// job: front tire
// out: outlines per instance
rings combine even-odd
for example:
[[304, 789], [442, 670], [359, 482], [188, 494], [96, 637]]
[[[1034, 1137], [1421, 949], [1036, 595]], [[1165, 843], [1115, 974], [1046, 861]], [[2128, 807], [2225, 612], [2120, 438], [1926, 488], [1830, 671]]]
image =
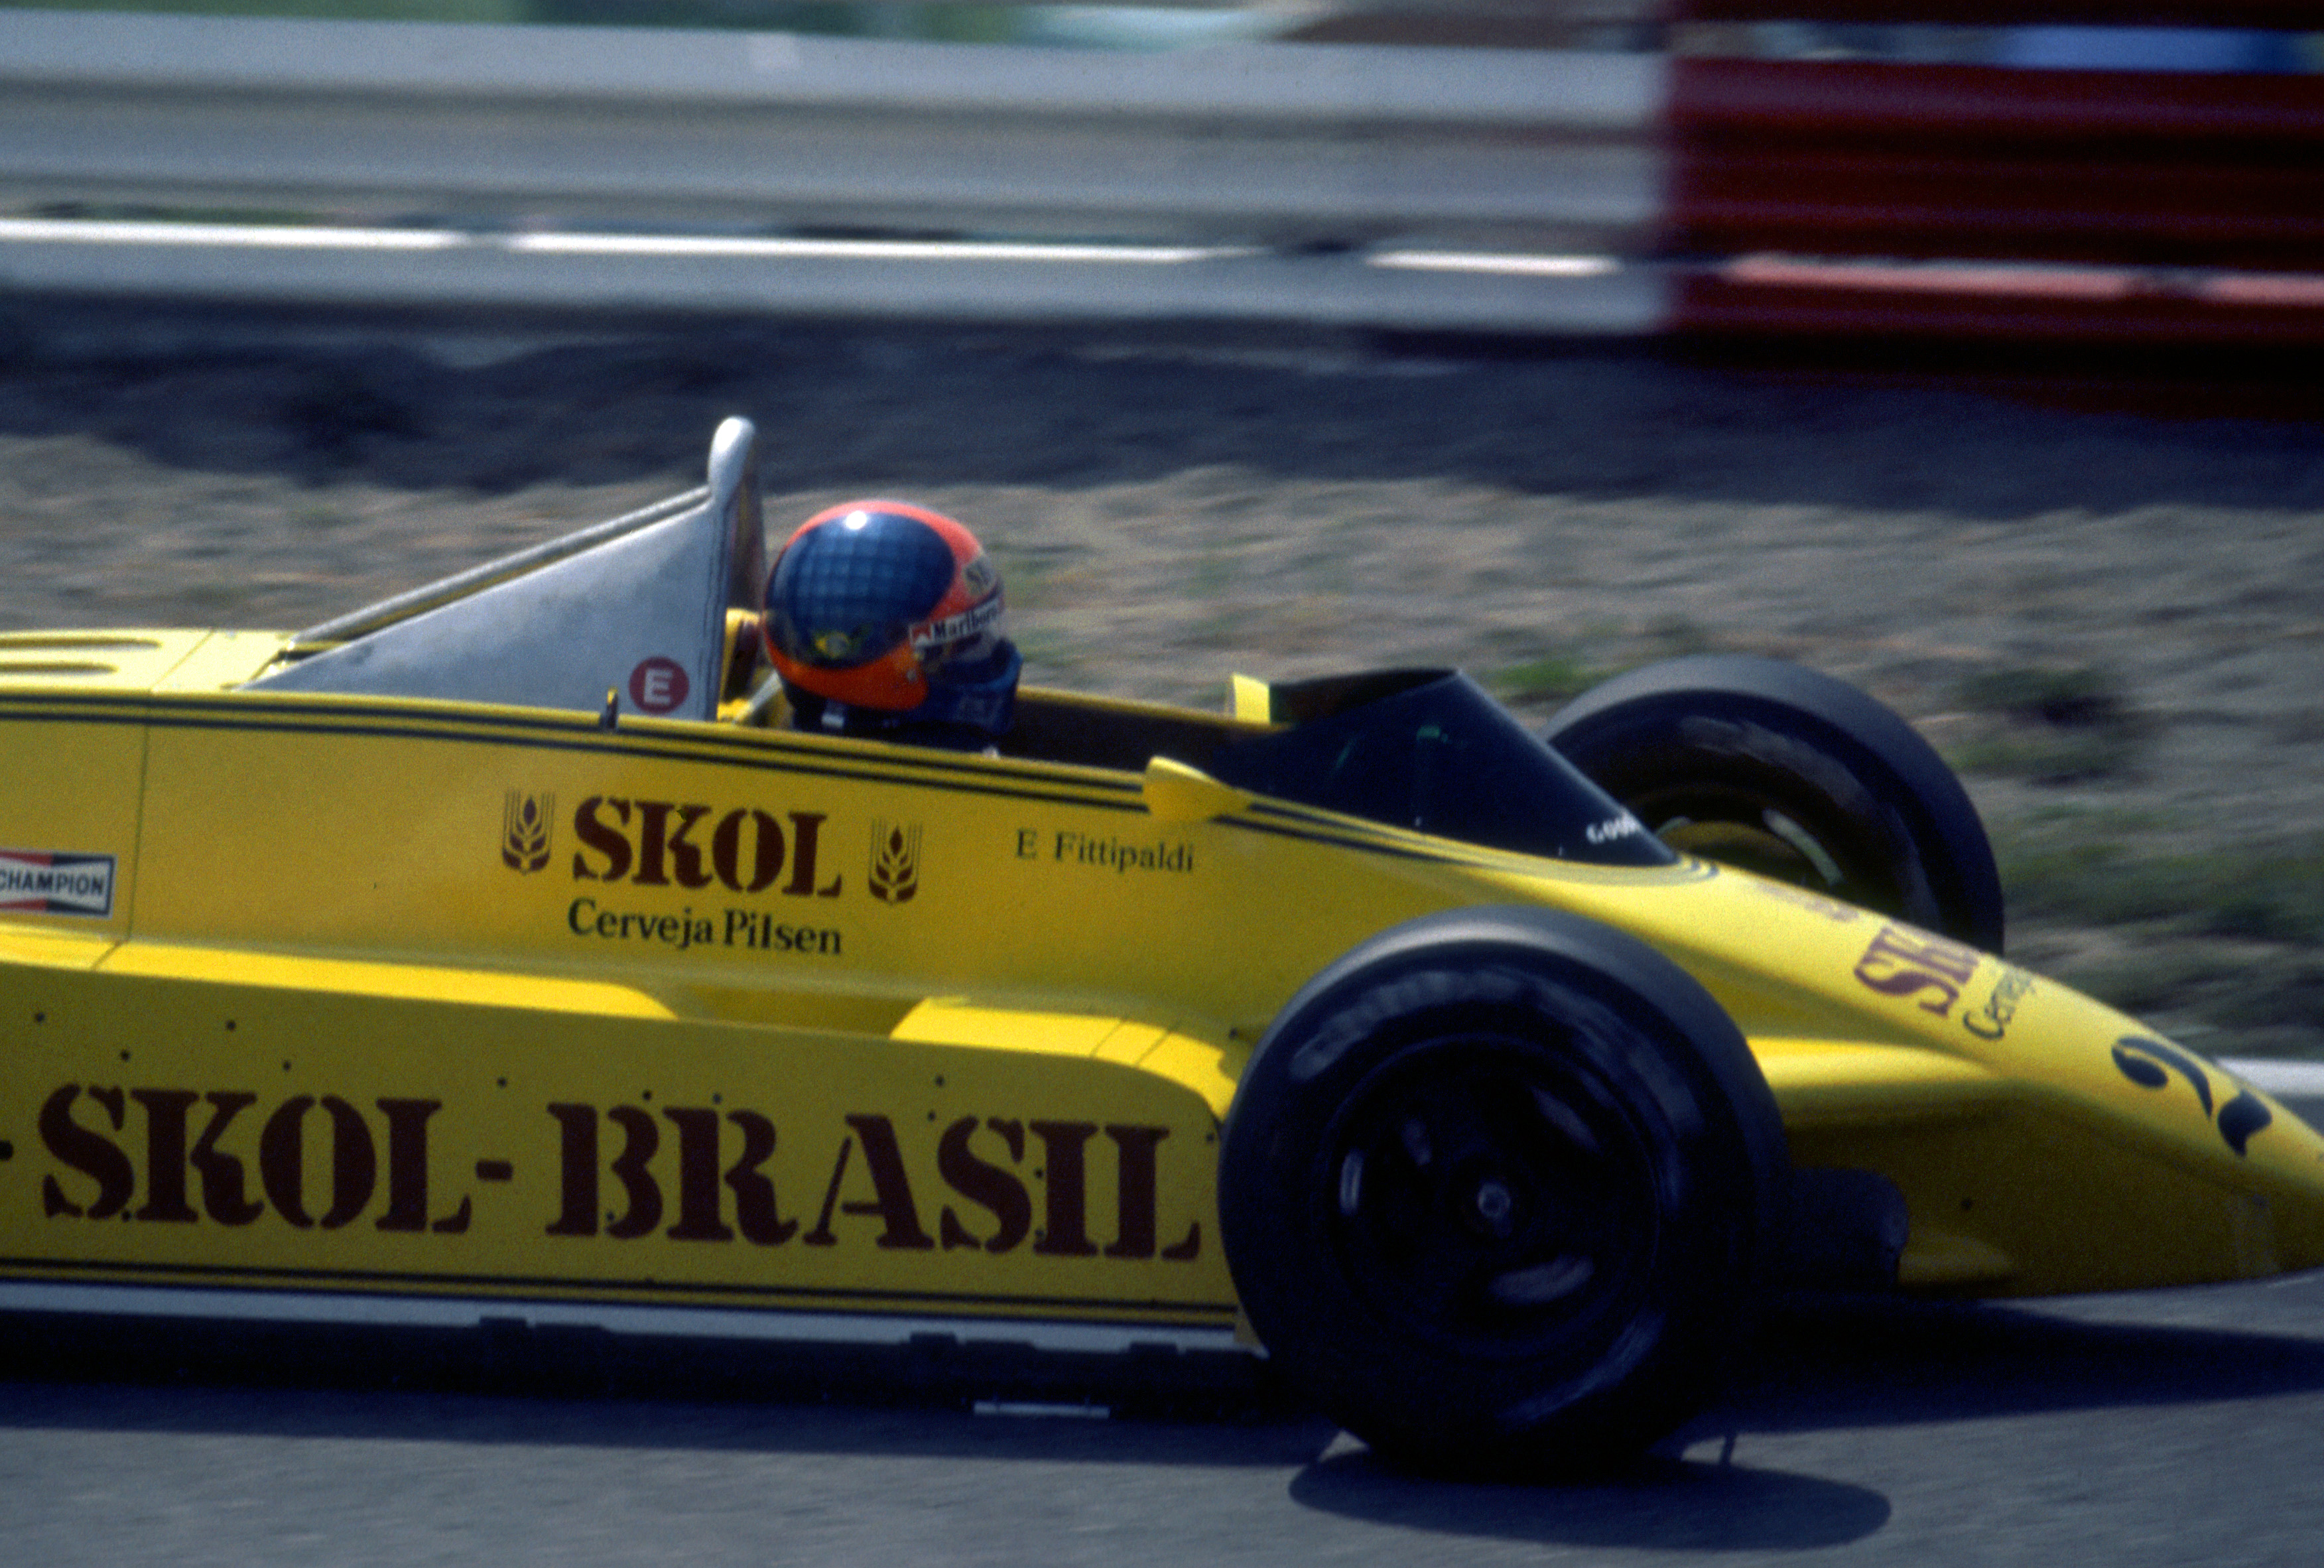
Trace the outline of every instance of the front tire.
[[1544, 739], [1674, 849], [1726, 862], [1895, 917], [1998, 955], [2005, 934], [2003, 893], [1989, 842], [1974, 806], [1950, 769], [1906, 722], [1856, 687], [1812, 669], [1770, 659], [1714, 655], [1669, 660], [1628, 672], [1586, 692], [1554, 716]]
[[1775, 1102], [1733, 1023], [1685, 973], [1633, 938], [1576, 917], [1543, 909], [1485, 909], [1432, 917], [1384, 934], [1333, 965], [1294, 999], [1254, 1054], [1225, 1125], [1219, 1193], [1226, 1256], [1246, 1313], [1271, 1356], [1342, 1425], [1402, 1462], [1439, 1471], [1595, 1462], [1643, 1447], [1687, 1416], [1717, 1388], [1746, 1333], [1786, 1159]]

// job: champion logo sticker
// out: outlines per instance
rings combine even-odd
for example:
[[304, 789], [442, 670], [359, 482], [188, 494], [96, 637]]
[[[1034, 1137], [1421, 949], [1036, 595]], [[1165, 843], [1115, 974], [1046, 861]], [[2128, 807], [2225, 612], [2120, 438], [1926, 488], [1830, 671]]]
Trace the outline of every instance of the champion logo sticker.
[[115, 856], [106, 854], [0, 850], [0, 913], [31, 913], [105, 918], [111, 915], [114, 900]]

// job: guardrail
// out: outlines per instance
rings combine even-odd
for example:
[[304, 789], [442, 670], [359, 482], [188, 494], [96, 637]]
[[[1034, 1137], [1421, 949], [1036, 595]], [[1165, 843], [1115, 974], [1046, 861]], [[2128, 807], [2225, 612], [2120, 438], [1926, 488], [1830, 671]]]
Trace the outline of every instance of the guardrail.
[[1630, 248], [1648, 236], [1659, 215], [1658, 128], [1668, 67], [1659, 57], [1242, 44], [1157, 55], [934, 44], [734, 32], [218, 20], [0, 11], [0, 199], [293, 207], [375, 216], [770, 226], [1308, 244], [1416, 234]]
[[[0, 222], [0, 287], [184, 298], [1055, 318], [1188, 315], [1554, 332], [1821, 332], [2324, 343], [2324, 75], [2232, 76], [1276, 42], [1136, 55], [700, 32], [286, 22], [0, 11], [0, 201], [24, 206], [240, 208], [337, 216], [327, 226]], [[2031, 14], [2166, 14], [2171, 0], [2035, 0]], [[1682, 0], [1681, 19], [1797, 10], [1763, 0]], [[2229, 13], [2278, 21], [2311, 9], [2289, 0], [2226, 0]], [[1818, 0], [1820, 11], [1882, 15], [1908, 0]], [[1986, 0], [1909, 0], [1914, 11], [1982, 17]]]

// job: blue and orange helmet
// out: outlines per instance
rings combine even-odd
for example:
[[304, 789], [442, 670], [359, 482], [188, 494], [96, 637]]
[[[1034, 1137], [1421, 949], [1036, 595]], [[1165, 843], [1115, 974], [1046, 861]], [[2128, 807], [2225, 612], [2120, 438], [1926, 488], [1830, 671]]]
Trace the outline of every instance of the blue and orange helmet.
[[999, 575], [971, 530], [948, 516], [907, 503], [868, 499], [829, 508], [807, 521], [786, 541], [770, 572], [763, 631], [767, 650], [803, 723], [860, 731], [923, 724], [964, 727], [992, 736], [1007, 730], [1022, 659], [1002, 632], [1004, 604]]

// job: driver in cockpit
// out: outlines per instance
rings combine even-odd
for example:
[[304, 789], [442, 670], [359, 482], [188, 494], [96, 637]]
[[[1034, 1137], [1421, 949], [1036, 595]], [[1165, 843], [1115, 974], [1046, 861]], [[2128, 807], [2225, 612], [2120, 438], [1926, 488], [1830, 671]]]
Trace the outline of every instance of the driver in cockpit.
[[766, 652], [781, 681], [790, 728], [970, 751], [990, 751], [1010, 724], [1022, 662], [1016, 647], [1003, 636], [1003, 595], [998, 573], [971, 530], [945, 514], [906, 503], [869, 499], [832, 507], [804, 522], [785, 543], [769, 574], [762, 632]]

